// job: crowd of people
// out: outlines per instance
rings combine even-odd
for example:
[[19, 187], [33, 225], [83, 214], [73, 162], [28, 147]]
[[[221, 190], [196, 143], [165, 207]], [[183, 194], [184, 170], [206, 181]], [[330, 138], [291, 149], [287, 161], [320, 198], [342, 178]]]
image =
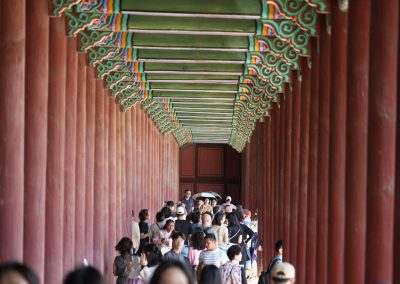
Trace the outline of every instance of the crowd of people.
[[[218, 205], [216, 198], [199, 198], [195, 200], [191, 197], [191, 192], [187, 190], [184, 197], [176, 203], [169, 200], [155, 215], [154, 223], [151, 222], [149, 209], [142, 209], [139, 213], [139, 223], [132, 219], [132, 238], [124, 237], [116, 244], [115, 249], [118, 253], [113, 264], [113, 273], [116, 277], [116, 284], [189, 284], [193, 283], [240, 284], [253, 283], [256, 278], [259, 284], [276, 283], [294, 283], [295, 274], [293, 266], [282, 261], [283, 241], [278, 241], [275, 246], [276, 255], [271, 261], [266, 272], [257, 277], [257, 255], [258, 239], [257, 228], [258, 224], [256, 214], [252, 217], [252, 212], [232, 203], [232, 198], [228, 196], [223, 204]], [[39, 283], [36, 276], [25, 265], [14, 263], [0, 266], [0, 284], [14, 283], [23, 284], [34, 284]], [[65, 279], [64, 284], [78, 283], [101, 284], [106, 283], [100, 273], [94, 267], [82, 267], [72, 272]], [[10, 275], [18, 276], [26, 282], [6, 282]]]

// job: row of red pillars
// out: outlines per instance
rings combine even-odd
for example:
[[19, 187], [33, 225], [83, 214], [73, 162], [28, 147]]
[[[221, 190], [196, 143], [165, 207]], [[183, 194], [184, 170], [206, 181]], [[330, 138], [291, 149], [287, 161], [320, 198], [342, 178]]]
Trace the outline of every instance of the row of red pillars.
[[312, 40], [312, 58], [302, 58], [300, 70], [291, 72], [291, 83], [286, 85], [285, 92], [264, 123], [258, 122], [250, 143], [246, 146], [243, 159], [244, 206], [259, 210], [259, 229], [263, 247], [262, 263], [265, 270], [274, 253], [274, 242], [279, 239], [284, 240], [284, 260], [295, 264], [297, 283], [400, 283], [400, 144], [399, 110], [399, 2], [395, 0], [351, 0], [347, 11], [340, 10], [337, 1], [332, 1], [331, 15], [319, 16], [320, 35]]
[[2, 0], [0, 8], [0, 60], [2, 64], [0, 71], [0, 242], [0, 262], [11, 260], [23, 261], [32, 267], [45, 283], [61, 283], [64, 275], [86, 259], [106, 275], [109, 284], [113, 282], [112, 263], [115, 255], [114, 246], [123, 235], [131, 236], [131, 215], [133, 210], [137, 218], [138, 211], [145, 206], [153, 213], [160, 208], [165, 200], [176, 200], [178, 196], [178, 170], [179, 148], [172, 135], [163, 136], [138, 105], [124, 113], [109, 95], [103, 81], [97, 79], [94, 69], [87, 67], [86, 54], [77, 52], [78, 39], [66, 37], [65, 18], [49, 18], [48, 13], [49, 1]]

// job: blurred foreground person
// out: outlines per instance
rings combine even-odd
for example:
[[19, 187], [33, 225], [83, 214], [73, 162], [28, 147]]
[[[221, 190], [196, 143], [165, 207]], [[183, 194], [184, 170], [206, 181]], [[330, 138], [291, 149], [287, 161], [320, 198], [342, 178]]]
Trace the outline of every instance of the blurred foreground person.
[[271, 283], [274, 284], [280, 283], [287, 284], [293, 284], [295, 281], [295, 269], [293, 265], [287, 262], [284, 262], [276, 264], [272, 270], [271, 277]]
[[27, 266], [23, 264], [15, 262], [8, 262], [6, 263], [0, 264], [0, 284], [40, 284], [39, 280], [36, 274]]
[[98, 270], [95, 268], [90, 266], [88, 267], [81, 267], [76, 269], [68, 274], [64, 281], [64, 284], [106, 284], [105, 280]]
[[152, 278], [149, 284], [194, 284], [192, 277], [185, 267], [183, 263], [178, 261], [164, 261], [159, 265], [154, 273]]
[[208, 283], [219, 284], [227, 283], [231, 284], [228, 282], [222, 282], [222, 280], [221, 275], [217, 266], [213, 265], [207, 265], [205, 266], [204, 266], [200, 274], [200, 278], [199, 279], [198, 284], [210, 284]]

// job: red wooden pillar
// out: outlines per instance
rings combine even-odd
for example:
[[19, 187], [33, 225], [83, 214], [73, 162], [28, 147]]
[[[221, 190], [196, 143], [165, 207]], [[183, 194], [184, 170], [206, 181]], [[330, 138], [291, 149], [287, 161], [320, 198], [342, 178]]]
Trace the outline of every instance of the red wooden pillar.
[[64, 17], [52, 18], [50, 21], [50, 42], [49, 65], [49, 89], [48, 112], [48, 131], [46, 195], [45, 251], [45, 272], [44, 283], [59, 283], [62, 281], [63, 269], [63, 227], [64, 193], [64, 168], [65, 134], [66, 73], [66, 47], [65, 24]]
[[298, 218], [297, 254], [296, 280], [300, 283], [306, 283], [305, 277], [306, 263], [308, 266], [306, 259], [306, 247], [307, 209], [308, 181], [309, 145], [310, 110], [310, 99], [311, 71], [307, 61], [309, 59], [303, 59], [302, 66], [301, 113], [301, 126], [300, 149], [299, 189]]
[[280, 190], [279, 185], [280, 177], [279, 179], [280, 167], [280, 138], [280, 118], [281, 110], [280, 106], [276, 105], [273, 118], [274, 124], [274, 138], [275, 142], [274, 149], [274, 159], [275, 163], [274, 170], [274, 238], [276, 241], [279, 237], [279, 230], [280, 226], [279, 221], [279, 213], [280, 209], [279, 196]]
[[141, 108], [139, 104], [137, 104], [135, 113], [136, 118], [135, 122], [136, 126], [135, 140], [136, 144], [135, 150], [136, 154], [135, 165], [136, 165], [136, 169], [135, 174], [136, 172], [137, 186], [136, 192], [135, 194], [136, 200], [135, 213], [136, 211], [135, 217], [138, 214], [141, 201], [142, 183], [141, 174], [141, 170], [142, 166], [140, 162], [141, 160]]
[[77, 89], [78, 71], [77, 38], [67, 38], [67, 69], [66, 100], [65, 152], [65, 171], [64, 211], [64, 229], [63, 254], [64, 274], [67, 273], [75, 267], [75, 258], [74, 254], [75, 250], [75, 180], [76, 158], [76, 144], [77, 122]]
[[326, 22], [327, 21], [326, 16], [321, 18], [322, 26], [321, 24], [320, 49], [321, 58], [320, 69], [320, 81], [319, 90], [320, 94], [319, 107], [319, 124], [318, 155], [317, 202], [317, 265], [316, 269], [317, 273], [317, 283], [327, 283], [327, 277], [328, 261], [327, 257], [328, 245], [328, 188], [329, 166], [329, 132], [330, 102], [330, 35], [328, 34]]
[[329, 189], [329, 214], [328, 259], [328, 279], [329, 283], [344, 283], [344, 255], [345, 203], [345, 164], [346, 154], [345, 150], [346, 136], [346, 107], [347, 87], [346, 82], [347, 76], [346, 72], [347, 60], [347, 13], [340, 10], [337, 1], [334, 1], [332, 8], [332, 30], [331, 75], [331, 98], [330, 145]]
[[296, 266], [297, 254], [297, 244], [298, 224], [297, 226], [298, 218], [298, 195], [299, 185], [299, 159], [300, 155], [299, 151], [300, 143], [300, 128], [301, 106], [301, 83], [299, 75], [296, 73], [293, 77], [293, 95], [292, 118], [292, 141], [291, 156], [292, 154], [291, 163], [291, 171], [290, 216], [290, 236], [289, 243], [284, 244], [284, 259], [288, 260]]
[[104, 142], [105, 138], [104, 133], [104, 105], [103, 80], [96, 80], [95, 84], [95, 110], [95, 141], [94, 180], [94, 225], [93, 258], [93, 264], [102, 272], [104, 268], [104, 221], [105, 217], [104, 210], [104, 189], [105, 185], [104, 180], [105, 173], [104, 168]]
[[312, 42], [312, 56], [311, 79], [310, 109], [309, 158], [309, 163], [307, 204], [307, 231], [306, 258], [307, 262], [306, 269], [306, 279], [305, 283], [314, 284], [316, 275], [316, 244], [317, 240], [316, 238], [317, 200], [317, 182], [318, 148], [318, 124], [319, 102], [319, 64], [318, 41], [316, 37]]
[[86, 196], [85, 192], [86, 164], [86, 80], [87, 82], [86, 75], [86, 56], [83, 52], [78, 55], [78, 72], [79, 76], [77, 84], [77, 115], [76, 146], [77, 144], [76, 153], [76, 165], [75, 188], [75, 263], [81, 265], [85, 256], [85, 202]]
[[134, 106], [131, 110], [131, 128], [132, 154], [132, 167], [131, 174], [133, 178], [132, 193], [132, 204], [130, 210], [132, 210], [136, 211], [137, 197], [137, 193], [139, 188], [138, 183], [138, 178], [137, 173], [138, 169], [137, 162], [137, 145], [136, 141], [137, 131], [137, 114], [138, 110], [137, 106]]
[[265, 171], [266, 179], [266, 199], [267, 197], [266, 206], [266, 217], [265, 221], [260, 219], [260, 225], [263, 221], [264, 223], [267, 238], [265, 238], [264, 247], [263, 245], [264, 267], [268, 266], [269, 259], [271, 252], [272, 247], [272, 243], [271, 224], [272, 220], [270, 212], [271, 202], [271, 162], [271, 119], [272, 118], [268, 117], [265, 123], [266, 131], [266, 151], [267, 155], [266, 160], [266, 167]]
[[145, 185], [143, 195], [144, 198], [140, 207], [141, 209], [145, 208], [146, 205], [149, 199], [149, 198], [148, 194], [151, 189], [150, 184], [150, 161], [149, 150], [149, 146], [151, 142], [151, 137], [149, 127], [149, 121], [150, 117], [148, 116], [147, 112], [144, 112], [144, 120], [145, 134], [143, 138], [144, 148], [143, 158], [144, 168], [143, 179], [144, 177]]
[[348, 22], [349, 32], [348, 36], [350, 39], [348, 47], [347, 96], [347, 126], [346, 149], [346, 197], [345, 240], [345, 272], [344, 270], [345, 279], [351, 283], [365, 283], [365, 262], [359, 259], [365, 259], [366, 253], [366, 215], [367, 159], [368, 107], [368, 95], [369, 50], [370, 0], [364, 1], [352, 1], [349, 4], [349, 13]]
[[284, 197], [284, 203], [285, 203], [283, 215], [283, 236], [282, 238], [285, 244], [289, 244], [290, 228], [290, 202], [291, 198], [290, 194], [290, 190], [291, 182], [290, 184], [291, 176], [291, 150], [292, 128], [292, 105], [293, 97], [291, 89], [288, 84], [284, 87], [286, 88], [286, 99], [284, 103], [286, 104], [285, 134], [285, 149], [284, 172], [284, 181], [283, 185]]
[[[273, 250], [273, 246], [272, 244], [276, 241], [275, 236], [275, 214], [274, 210], [275, 190], [275, 175], [274, 175], [276, 160], [274, 159], [275, 155], [275, 129], [274, 116], [276, 111], [274, 108], [271, 112], [270, 122], [271, 124], [271, 133], [270, 137], [271, 141], [270, 160], [271, 158], [270, 167], [270, 200], [269, 213], [271, 217], [270, 221], [270, 225], [271, 245], [269, 246], [271, 257], [274, 253]], [[250, 160], [249, 163], [251, 162]]]
[[[109, 239], [109, 245], [111, 249], [116, 245], [117, 241], [117, 236], [116, 213], [116, 151], [116, 106], [112, 98], [108, 100], [109, 108], [109, 156], [109, 164], [108, 162], [109, 170], [109, 229], [108, 227], [109, 233], [108, 235]], [[111, 259], [115, 253], [111, 253]]]
[[108, 89], [103, 89], [104, 93], [103, 99], [104, 99], [104, 158], [104, 201], [103, 206], [104, 216], [103, 223], [104, 245], [103, 243], [104, 251], [104, 274], [107, 281], [109, 283], [113, 281], [112, 270], [112, 266], [107, 264], [112, 263], [114, 254], [112, 249], [115, 244], [111, 244], [109, 239], [110, 235], [110, 227], [109, 223], [110, 217], [110, 194], [109, 177], [110, 173], [109, 168], [109, 159], [110, 161], [109, 152], [109, 113], [110, 102], [108, 97], [110, 90]]
[[115, 215], [116, 221], [116, 230], [117, 242], [121, 237], [122, 239], [122, 224], [121, 211], [122, 213], [121, 206], [121, 114], [119, 111], [118, 105], [114, 104], [113, 108], [115, 108], [116, 126], [116, 198], [116, 217]]
[[[262, 159], [262, 165], [260, 168], [260, 175], [262, 178], [262, 183], [259, 190], [261, 191], [261, 202], [262, 206], [258, 208], [258, 219], [261, 225], [258, 232], [260, 242], [262, 239], [262, 246], [266, 249], [265, 245], [268, 243], [268, 236], [265, 223], [266, 223], [267, 199], [267, 187], [266, 183], [267, 181], [267, 177], [265, 173], [267, 168], [267, 161], [268, 155], [266, 145], [268, 137], [266, 135], [266, 121], [260, 125], [262, 130], [262, 141], [260, 151], [261, 149], [262, 155], [261, 153]], [[263, 257], [258, 259], [258, 271], [264, 270], [263, 263]], [[242, 154], [241, 163], [241, 167], [243, 167], [243, 156]], [[241, 180], [248, 178], [242, 174]], [[262, 224], [261, 222], [262, 219]]]
[[369, 100], [368, 159], [367, 194], [367, 233], [366, 268], [366, 283], [386, 282], [392, 284], [393, 270], [393, 241], [395, 177], [395, 140], [398, 127], [396, 123], [397, 113], [397, 71], [398, 67], [397, 63], [399, 31], [399, 1], [392, 0], [380, 1], [371, 1], [371, 10], [375, 14], [371, 19], [370, 64], [369, 81], [370, 87]]
[[126, 206], [127, 187], [126, 184], [126, 159], [125, 142], [126, 144], [125, 137], [126, 133], [125, 132], [125, 118], [126, 114], [121, 112], [119, 109], [121, 128], [121, 217], [120, 221], [122, 225], [122, 229], [121, 236], [123, 236], [127, 235], [127, 223], [128, 223], [126, 218], [127, 216], [126, 211], [127, 213]]
[[137, 140], [139, 145], [138, 150], [137, 156], [138, 160], [137, 163], [139, 167], [139, 171], [138, 171], [140, 183], [139, 182], [138, 203], [138, 209], [139, 211], [141, 206], [143, 198], [142, 200], [144, 187], [143, 176], [142, 177], [143, 169], [143, 162], [142, 164], [143, 158], [143, 141], [142, 136], [144, 135], [143, 128], [143, 110], [140, 106], [140, 108], [138, 108], [138, 133]]
[[131, 231], [131, 220], [130, 215], [132, 208], [132, 198], [134, 195], [132, 194], [133, 184], [133, 178], [132, 153], [132, 108], [124, 114], [125, 124], [125, 140], [124, 144], [126, 148], [126, 155], [125, 159], [126, 171], [126, 193], [125, 208], [126, 206], [125, 215], [125, 224], [126, 235], [130, 237]]
[[[397, 136], [396, 159], [396, 182], [395, 186], [396, 190], [395, 197], [395, 218], [394, 222], [395, 226], [394, 231], [394, 240], [400, 240], [400, 177], [400, 161], [400, 131], [397, 131]], [[400, 243], [395, 241], [393, 251], [394, 251], [393, 264], [393, 283], [400, 283], [400, 270], [396, 268], [400, 266]], [[400, 100], [398, 100], [397, 105], [397, 123], [400, 123]], [[398, 82], [400, 82], [400, 70], [398, 70]], [[400, 67], [400, 48], [398, 57], [399, 65]], [[397, 89], [398, 87], [399, 98], [400, 96], [400, 88], [398, 84]]]
[[94, 155], [95, 125], [95, 87], [94, 68], [88, 68], [87, 71], [86, 96], [87, 97], [86, 102], [86, 179], [85, 185], [86, 189], [85, 204], [85, 256], [91, 264], [93, 262], [93, 248], [94, 240], [93, 242], [94, 234], [93, 232], [94, 228]]
[[0, 96], [0, 138], [0, 201], [2, 205], [0, 208], [0, 229], [2, 236], [2, 240], [0, 243], [0, 262], [11, 259], [23, 260], [23, 226], [24, 222], [23, 218], [24, 200], [24, 146], [25, 76], [25, 0], [6, 0], [1, 2], [0, 15], [0, 35], [1, 39], [0, 48], [0, 56], [2, 64], [0, 71], [0, 85], [2, 93]]
[[[281, 101], [280, 105], [281, 107], [280, 135], [280, 161], [279, 184], [279, 201], [280, 205], [279, 210], [279, 239], [283, 239], [284, 223], [284, 212], [287, 202], [284, 195], [284, 190], [285, 160], [287, 156], [285, 152], [286, 142], [286, 131], [285, 131], [287, 111], [287, 106], [284, 95], [282, 94], [280, 99]], [[259, 155], [260, 160], [262, 161], [263, 157]], [[262, 204], [259, 205], [262, 206]]]
[[[396, 194], [395, 207], [395, 218], [394, 222], [395, 226], [394, 231], [394, 240], [400, 239], [400, 177], [400, 161], [400, 131], [397, 131], [396, 164], [396, 186], [395, 184], [396, 191], [395, 196]], [[393, 277], [393, 283], [397, 283], [400, 282], [400, 270], [395, 268], [400, 266], [400, 242], [394, 242], [394, 251], [393, 272], [394, 270]], [[397, 123], [400, 123], [400, 99], [397, 102]], [[399, 52], [398, 57], [398, 62], [400, 67], [400, 47], [397, 52]], [[400, 87], [398, 83], [397, 87], [398, 93], [399, 98], [400, 96]], [[400, 69], [397, 73], [398, 77], [398, 82], [400, 82]]]
[[[25, 177], [24, 184], [25, 188], [24, 195], [24, 241], [23, 246], [30, 249], [25, 249], [23, 259], [25, 263], [31, 267], [38, 275], [40, 279], [44, 279], [45, 212], [46, 165], [47, 151], [47, 114], [48, 94], [49, 48], [49, 33], [48, 0], [43, 0], [34, 2], [30, 1], [26, 2], [27, 10], [31, 12], [26, 14], [27, 28], [27, 42], [30, 46], [26, 50], [26, 68], [25, 72], [26, 80], [25, 121], [25, 149], [24, 172]], [[5, 232], [1, 226], [1, 232]]]

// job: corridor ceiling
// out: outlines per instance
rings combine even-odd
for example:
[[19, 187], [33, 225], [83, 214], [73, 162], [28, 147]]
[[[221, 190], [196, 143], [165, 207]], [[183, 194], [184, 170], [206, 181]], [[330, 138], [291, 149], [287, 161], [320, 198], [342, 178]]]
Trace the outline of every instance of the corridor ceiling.
[[98, 78], [103, 80], [124, 113], [139, 102], [163, 134], [172, 133], [181, 147], [190, 143], [227, 143], [241, 153], [250, 138], [257, 120], [262, 120], [279, 101], [291, 81], [290, 70], [299, 68], [299, 59], [310, 56], [310, 38], [318, 35], [317, 22], [319, 13], [327, 13], [329, 9], [329, 0], [162, 0], [53, 0], [53, 16], [59, 16], [65, 13], [69, 35], [79, 37], [81, 51], [87, 53], [89, 65], [95, 67]]

